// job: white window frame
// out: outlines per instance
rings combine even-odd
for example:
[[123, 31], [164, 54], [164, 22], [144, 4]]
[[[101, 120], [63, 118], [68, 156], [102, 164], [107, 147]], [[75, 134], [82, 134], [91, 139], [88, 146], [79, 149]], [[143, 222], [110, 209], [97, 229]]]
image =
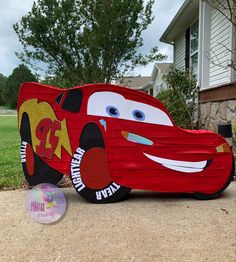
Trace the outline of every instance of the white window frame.
[[[198, 79], [198, 74], [199, 60], [199, 56], [198, 58], [199, 54], [199, 19], [197, 18], [190, 26], [190, 34], [189, 38], [190, 36], [189, 43], [189, 67], [191, 70], [193, 74], [193, 65], [192, 60], [193, 56], [197, 54], [198, 59], [197, 62], [196, 75], [196, 79]], [[193, 26], [197, 23], [198, 25], [198, 36], [197, 40], [198, 44], [197, 48], [193, 53], [191, 50], [191, 43], [192, 37], [191, 39], [192, 33], [191, 35], [192, 31]]]

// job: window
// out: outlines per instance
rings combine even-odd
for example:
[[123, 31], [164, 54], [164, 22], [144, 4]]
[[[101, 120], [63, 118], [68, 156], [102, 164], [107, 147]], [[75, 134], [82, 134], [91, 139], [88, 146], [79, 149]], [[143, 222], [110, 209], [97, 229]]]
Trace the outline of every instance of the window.
[[156, 86], [157, 93], [164, 89], [164, 87], [163, 83], [161, 83]]
[[197, 79], [198, 67], [198, 39], [199, 35], [198, 24], [199, 24], [198, 19], [197, 21], [193, 23], [193, 25], [186, 30], [186, 41], [185, 60], [185, 65], [186, 69], [190, 69], [194, 77]]
[[194, 77], [197, 78], [198, 62], [198, 34], [199, 36], [198, 27], [198, 19], [190, 28], [190, 68]]
[[168, 115], [157, 106], [153, 106], [147, 103], [143, 103], [133, 100], [127, 99], [122, 95], [115, 92], [105, 91], [99, 91], [101, 92], [96, 92], [91, 95], [88, 100], [87, 109], [87, 114], [95, 116], [111, 118], [116, 119], [120, 119], [133, 121], [147, 123], [156, 124], [160, 125], [173, 126], [172, 122]]
[[153, 88], [152, 88], [148, 91], [150, 91], [150, 95], [153, 96]]

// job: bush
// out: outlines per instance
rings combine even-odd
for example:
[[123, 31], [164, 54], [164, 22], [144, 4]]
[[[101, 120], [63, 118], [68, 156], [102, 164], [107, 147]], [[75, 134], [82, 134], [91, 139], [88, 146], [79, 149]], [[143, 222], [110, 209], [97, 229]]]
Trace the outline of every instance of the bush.
[[198, 89], [196, 84], [196, 80], [192, 77], [191, 73], [184, 71], [171, 67], [170, 71], [164, 76], [164, 80], [166, 81], [169, 86], [167, 90], [163, 90], [157, 94], [157, 98], [161, 100], [167, 108], [168, 111], [176, 124], [181, 127], [191, 129], [195, 128], [197, 123], [194, 119], [194, 114], [197, 105], [196, 101]]

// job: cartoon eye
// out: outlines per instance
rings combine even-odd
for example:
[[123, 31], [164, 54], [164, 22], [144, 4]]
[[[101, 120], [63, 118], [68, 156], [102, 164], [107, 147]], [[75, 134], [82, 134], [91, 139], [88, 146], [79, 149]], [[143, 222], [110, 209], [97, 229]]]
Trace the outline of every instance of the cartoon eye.
[[135, 119], [139, 121], [144, 121], [145, 120], [145, 116], [144, 112], [143, 112], [140, 110], [134, 110], [132, 113], [132, 114], [134, 118]]
[[107, 112], [109, 116], [117, 118], [120, 116], [119, 110], [114, 106], [107, 106], [106, 108], [106, 112]]
[[[87, 107], [87, 114], [89, 115], [107, 117], [117, 118], [127, 120], [145, 123], [155, 124], [169, 126], [174, 126], [170, 118], [167, 113], [162, 110], [158, 105], [156, 107], [148, 104], [149, 103], [143, 103], [132, 100], [127, 99], [123, 96], [114, 92], [110, 92], [100, 91], [94, 93], [89, 97]], [[109, 103], [109, 105], [106, 104]]]

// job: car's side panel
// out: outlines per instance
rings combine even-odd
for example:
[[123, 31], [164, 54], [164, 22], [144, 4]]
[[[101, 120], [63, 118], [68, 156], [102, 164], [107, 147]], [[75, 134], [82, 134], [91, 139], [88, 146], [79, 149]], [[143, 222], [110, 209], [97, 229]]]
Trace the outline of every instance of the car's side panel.
[[[188, 133], [187, 137], [181, 129], [160, 127], [155, 129], [151, 126], [145, 128], [150, 129], [148, 139], [155, 142], [153, 146], [145, 145], [140, 145], [131, 141], [127, 141], [119, 134], [121, 129], [115, 129], [110, 132], [114, 133], [106, 140], [109, 168], [114, 181], [129, 187], [135, 188], [162, 191], [163, 192], [203, 192], [208, 194], [216, 192], [222, 188], [228, 179], [232, 170], [232, 154], [229, 148], [225, 145], [226, 141], [221, 137], [213, 133]], [[130, 125], [127, 126], [123, 124], [123, 130], [127, 131], [147, 137], [147, 133], [144, 126]], [[226, 146], [225, 151], [216, 151], [222, 145]], [[157, 163], [145, 155], [153, 156]], [[205, 160], [204, 168], [200, 168], [202, 164]]]

